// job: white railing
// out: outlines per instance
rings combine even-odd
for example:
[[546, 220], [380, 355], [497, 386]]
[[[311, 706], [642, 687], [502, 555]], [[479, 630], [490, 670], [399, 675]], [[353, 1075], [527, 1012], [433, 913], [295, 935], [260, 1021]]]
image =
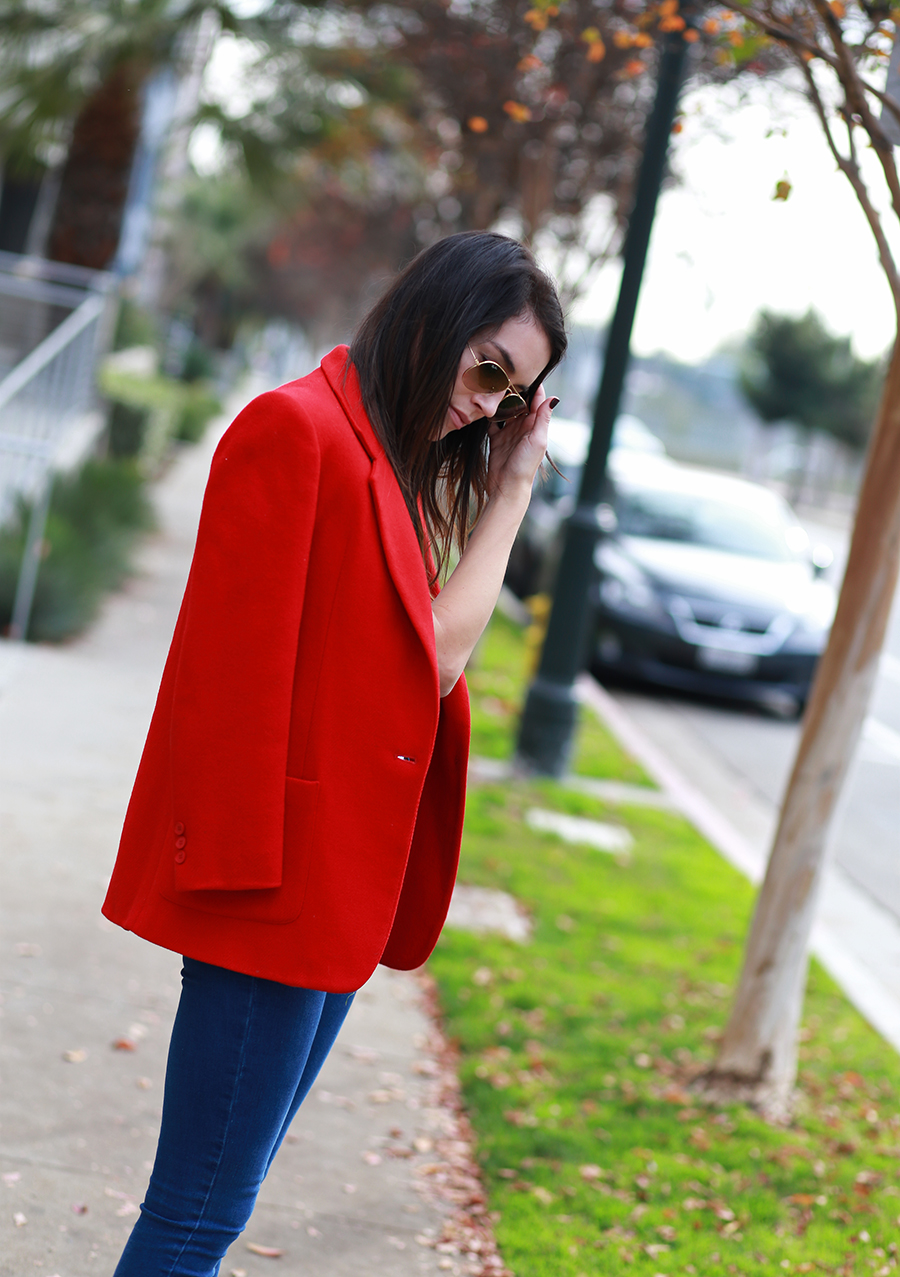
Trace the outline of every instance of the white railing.
[[[88, 451], [103, 423], [96, 411], [95, 368], [109, 341], [113, 307], [112, 278], [95, 272], [78, 272], [76, 268], [58, 268], [52, 263], [34, 263], [26, 270], [7, 271], [7, 260], [0, 260], [0, 293], [7, 330], [16, 304], [6, 304], [6, 298], [21, 298], [26, 304], [22, 309], [32, 334], [22, 333], [22, 341], [31, 346], [36, 324], [56, 326], [0, 380], [0, 527], [9, 522], [22, 499], [31, 505], [10, 628], [10, 638], [25, 639], [28, 628], [54, 474], [62, 465], [74, 463]], [[61, 322], [45, 308], [67, 306], [72, 312]]]

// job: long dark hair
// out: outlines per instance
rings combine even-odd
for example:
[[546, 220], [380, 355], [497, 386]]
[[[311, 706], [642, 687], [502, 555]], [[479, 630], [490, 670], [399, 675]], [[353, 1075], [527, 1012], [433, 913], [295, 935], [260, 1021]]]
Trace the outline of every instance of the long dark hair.
[[483, 419], [436, 439], [445, 419], [463, 351], [474, 335], [496, 331], [507, 320], [530, 312], [548, 338], [552, 357], [525, 396], [529, 398], [545, 376], [562, 360], [567, 344], [563, 314], [555, 286], [527, 248], [511, 238], [491, 232], [465, 232], [442, 239], [416, 256], [362, 321], [350, 348], [350, 359], [358, 372], [364, 406], [396, 475], [408, 507], [426, 563], [432, 551], [436, 562], [434, 580], [445, 566], [453, 543], [463, 550], [470, 527], [484, 506], [486, 495], [488, 421]]

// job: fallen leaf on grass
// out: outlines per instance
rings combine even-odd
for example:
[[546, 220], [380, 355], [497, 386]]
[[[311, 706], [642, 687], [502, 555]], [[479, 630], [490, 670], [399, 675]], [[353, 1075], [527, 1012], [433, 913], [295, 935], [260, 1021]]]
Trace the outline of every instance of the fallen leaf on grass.
[[113, 1041], [111, 1045], [113, 1050], [133, 1052], [137, 1050], [137, 1044], [125, 1036]]
[[27, 1217], [21, 1212], [15, 1212], [13, 1216], [13, 1221], [16, 1227], [24, 1227], [27, 1223]]
[[284, 1253], [283, 1249], [267, 1246], [252, 1242], [248, 1242], [245, 1247], [250, 1252], [263, 1257], [272, 1258], [278, 1258], [282, 1257]]
[[84, 1203], [73, 1203], [71, 1208], [74, 1213], [78, 1215], [84, 1215], [88, 1213], [88, 1205]]
[[67, 1062], [77, 1064], [83, 1062], [87, 1057], [87, 1051], [79, 1048], [64, 1051], [62, 1057]]

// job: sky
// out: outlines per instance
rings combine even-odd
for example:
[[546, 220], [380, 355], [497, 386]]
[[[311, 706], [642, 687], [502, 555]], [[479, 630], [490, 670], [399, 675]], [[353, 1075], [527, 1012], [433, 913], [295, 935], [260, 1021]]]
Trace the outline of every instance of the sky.
[[[895, 332], [892, 299], [877, 259], [874, 239], [845, 175], [837, 170], [819, 124], [806, 103], [779, 92], [773, 105], [762, 88], [749, 103], [738, 103], [734, 89], [703, 89], [684, 98], [683, 131], [673, 140], [673, 167], [681, 176], [681, 185], [661, 193], [633, 336], [633, 351], [644, 356], [662, 350], [685, 362], [700, 361], [724, 343], [747, 332], [760, 308], [801, 315], [812, 305], [835, 334], [852, 336], [856, 353], [869, 359], [884, 352]], [[574, 311], [574, 319], [602, 325], [610, 317], [617, 294], [619, 267], [607, 266]], [[870, 152], [866, 160], [880, 204], [886, 203], [886, 193]], [[776, 183], [786, 176], [793, 186], [788, 201], [773, 200]], [[889, 212], [885, 220], [892, 234], [897, 217]]]

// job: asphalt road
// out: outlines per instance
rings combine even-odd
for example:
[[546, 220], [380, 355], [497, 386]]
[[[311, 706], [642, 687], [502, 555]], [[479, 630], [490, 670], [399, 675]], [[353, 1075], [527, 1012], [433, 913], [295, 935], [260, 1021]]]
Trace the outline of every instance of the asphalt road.
[[[610, 689], [640, 721], [643, 729], [669, 750], [679, 731], [687, 734], [700, 750], [707, 749], [709, 767], [700, 766], [692, 777], [716, 802], [731, 802], [722, 779], [729, 772], [736, 793], [747, 792], [748, 804], [758, 813], [757, 836], [766, 837], [772, 832], [799, 739], [800, 725], [760, 708], [737, 707], [733, 704], [633, 689]], [[873, 699], [842, 800], [835, 829], [834, 854], [839, 864], [872, 898], [900, 919], [900, 594], [893, 608]], [[811, 519], [805, 521], [812, 539], [829, 543], [836, 555], [830, 575], [839, 583], [846, 554], [847, 532]]]

